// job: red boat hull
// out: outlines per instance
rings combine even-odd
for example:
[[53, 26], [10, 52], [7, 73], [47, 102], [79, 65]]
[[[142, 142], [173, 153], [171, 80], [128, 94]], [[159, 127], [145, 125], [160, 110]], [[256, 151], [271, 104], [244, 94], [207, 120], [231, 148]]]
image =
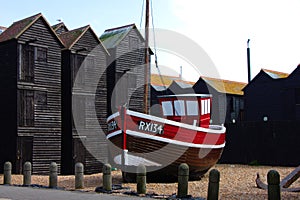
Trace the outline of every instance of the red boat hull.
[[[160, 181], [168, 181], [173, 179], [176, 181], [178, 170], [178, 166], [182, 163], [186, 163], [189, 165], [190, 179], [192, 180], [200, 179], [202, 175], [218, 162], [225, 145], [225, 128], [221, 126], [212, 126], [208, 128], [197, 127], [143, 114], [131, 111], [125, 110], [125, 113], [118, 113], [108, 118], [109, 130], [107, 137], [111, 142], [110, 149], [112, 158], [111, 163], [116, 167], [122, 169], [123, 172], [128, 172], [126, 178], [130, 182], [135, 180], [134, 175], [136, 171], [136, 167], [140, 164], [146, 165], [148, 173], [147, 180]], [[157, 176], [160, 174], [164, 174], [164, 176]]]

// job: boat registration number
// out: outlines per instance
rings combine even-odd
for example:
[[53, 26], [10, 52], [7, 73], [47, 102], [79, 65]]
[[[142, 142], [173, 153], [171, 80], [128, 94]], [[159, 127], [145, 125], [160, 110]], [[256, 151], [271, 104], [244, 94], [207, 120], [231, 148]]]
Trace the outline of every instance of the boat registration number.
[[117, 122], [114, 120], [109, 123], [108, 124], [108, 129], [109, 133], [111, 131], [117, 130], [118, 129]]
[[138, 127], [139, 130], [153, 133], [158, 134], [163, 134], [163, 125], [150, 122], [140, 121], [139, 120]]

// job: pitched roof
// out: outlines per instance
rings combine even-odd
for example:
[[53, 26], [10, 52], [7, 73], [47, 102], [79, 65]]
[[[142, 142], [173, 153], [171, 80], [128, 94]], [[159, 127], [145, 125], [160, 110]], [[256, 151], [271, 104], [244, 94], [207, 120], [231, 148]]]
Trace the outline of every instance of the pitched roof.
[[7, 28], [2, 26], [0, 26], [0, 34], [4, 32]]
[[137, 29], [135, 24], [131, 24], [127, 25], [115, 28], [105, 30], [105, 32], [100, 36], [100, 40], [103, 42], [104, 46], [108, 49], [116, 47], [126, 36], [131, 30], [136, 29]]
[[28, 28], [43, 15], [40, 13], [37, 14], [32, 16], [21, 20], [16, 22], [15, 22], [3, 32], [0, 36], [0, 42], [6, 41], [12, 39], [16, 39]]
[[231, 81], [227, 80], [213, 78], [201, 76], [200, 78], [201, 78], [208, 84], [219, 92], [222, 93], [239, 95], [243, 95], [243, 91], [242, 90], [247, 84], [247, 83]]
[[52, 24], [52, 28], [55, 32], [56, 31], [60, 28], [63, 27], [68, 31], [69, 31], [65, 24], [63, 23], [65, 22], [60, 22], [60, 23], [53, 25]]
[[180, 86], [180, 87], [184, 89], [191, 88], [193, 88], [191, 87], [195, 84], [193, 83], [192, 85], [192, 83], [181, 80], [174, 80], [173, 82]]
[[264, 72], [272, 78], [275, 79], [284, 78], [286, 78], [290, 75], [287, 73], [285, 73], [272, 70], [264, 69], [261, 70]]
[[[247, 84], [247, 83], [232, 81], [201, 76], [200, 78], [216, 90], [221, 93], [232, 94], [239, 95], [243, 95], [243, 91], [242, 90]], [[173, 81], [183, 88], [188, 88], [192, 87], [195, 83], [196, 82], [185, 81], [180, 79], [180, 77], [163, 75], [161, 76], [157, 74], [151, 74], [151, 85], [156, 87], [158, 86], [162, 87], [165, 85], [166, 89], [167, 88], [171, 85]]]
[[71, 49], [72, 47], [80, 38], [90, 27], [89, 25], [82, 27], [66, 32], [59, 35], [59, 39], [60, 38], [67, 49]]
[[15, 22], [10, 26], [1, 34], [0, 35], [0, 42], [8, 41], [9, 40], [13, 39], [17, 39], [31, 26], [39, 19], [42, 18], [47, 25], [48, 25], [51, 32], [53, 32], [53, 33], [60, 44], [62, 47], [63, 45], [63, 44], [59, 37], [58, 37], [47, 21], [40, 12], [37, 14], [32, 16]]
[[179, 85], [183, 87], [184, 88], [191, 86], [189, 85], [194, 85], [195, 82], [187, 81], [183, 80], [178, 76], [171, 76], [155, 74], [151, 74], [151, 85], [160, 86], [162, 86], [169, 87], [172, 83], [174, 81]]
[[166, 87], [170, 86], [173, 80], [179, 79], [179, 77], [171, 76], [163, 75], [155, 74], [151, 74], [151, 85], [158, 86]]

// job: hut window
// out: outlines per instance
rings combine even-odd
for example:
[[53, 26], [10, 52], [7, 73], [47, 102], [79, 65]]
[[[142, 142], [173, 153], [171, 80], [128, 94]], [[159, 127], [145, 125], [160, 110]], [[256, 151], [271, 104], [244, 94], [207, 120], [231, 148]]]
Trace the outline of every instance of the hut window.
[[128, 73], [128, 88], [136, 89], [135, 88], [137, 87], [137, 83], [135, 82], [137, 82], [137, 78], [136, 74], [130, 73]]
[[178, 116], [184, 116], [185, 114], [185, 108], [184, 101], [182, 100], [176, 100], [175, 102], [174, 100], [175, 115]]
[[130, 50], [134, 50], [138, 48], [138, 39], [135, 37], [129, 37], [129, 46]]
[[85, 81], [84, 78], [85, 80], [85, 73], [79, 73], [81, 74], [78, 77], [77, 76], [79, 71], [80, 69], [80, 71], [81, 72], [85, 72], [83, 68], [81, 71], [80, 68], [82, 67], [85, 68], [84, 63], [85, 56], [81, 55], [75, 55], [74, 64], [73, 72], [72, 73], [73, 81], [75, 84], [76, 77], [78, 78], [77, 79], [76, 83], [79, 85], [83, 85]]
[[47, 106], [47, 91], [35, 91], [34, 96], [35, 104], [37, 107], [44, 108]]
[[198, 109], [199, 111], [198, 105], [198, 101], [186, 101], [187, 109], [187, 115], [192, 116], [197, 116], [198, 114]]
[[76, 124], [74, 124], [73, 122], [73, 128], [75, 128], [75, 125], [78, 126], [76, 128], [85, 128], [86, 122], [86, 100], [85, 96], [81, 95], [75, 95], [73, 98], [73, 109], [76, 109], [76, 112], [73, 112], [73, 116], [75, 121], [76, 121]]
[[173, 116], [173, 110], [172, 101], [163, 101], [162, 103], [162, 107], [164, 116]]
[[40, 62], [47, 62], [47, 48], [41, 47], [36, 47], [36, 60]]
[[30, 90], [18, 90], [18, 125], [21, 126], [34, 126], [34, 91]]
[[34, 58], [35, 60], [34, 51], [35, 53], [34, 46], [33, 46], [26, 44], [24, 45], [20, 45], [19, 48], [19, 77], [18, 75], [19, 80], [29, 82], [33, 82], [34, 80]]

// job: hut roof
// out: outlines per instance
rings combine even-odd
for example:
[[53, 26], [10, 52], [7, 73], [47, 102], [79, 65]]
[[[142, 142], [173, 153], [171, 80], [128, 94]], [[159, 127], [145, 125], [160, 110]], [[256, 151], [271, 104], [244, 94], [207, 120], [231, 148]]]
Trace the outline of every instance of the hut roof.
[[40, 12], [37, 14], [26, 18], [13, 23], [13, 24], [6, 29], [1, 35], [0, 33], [0, 42], [8, 41], [9, 40], [13, 39], [17, 39], [30, 27], [38, 20], [39, 20], [41, 17], [44, 21], [48, 26], [50, 30], [55, 36], [61, 45], [63, 46], [63, 44], [61, 40], [57, 36], [55, 32], [51, 27], [47, 21]]
[[239, 95], [243, 95], [243, 91], [242, 90], [247, 84], [247, 83], [232, 81], [220, 79], [207, 77], [202, 76], [199, 78], [201, 78], [208, 84], [216, 90], [221, 93], [232, 94]]
[[42, 15], [43, 14], [39, 13], [37, 14], [32, 16], [21, 20], [16, 22], [15, 22], [3, 32], [0, 36], [0, 42], [6, 41], [11, 39], [15, 39], [17, 38], [33, 24], [33, 23], [39, 19]]
[[59, 37], [60, 38], [67, 49], [70, 49], [90, 27], [89, 25], [82, 27], [66, 32], [60, 34]]
[[62, 27], [63, 27], [68, 31], [69, 31], [65, 24], [63, 23], [65, 22], [60, 22], [60, 23], [53, 25], [52, 24], [52, 29], [55, 31]]
[[[107, 49], [114, 48], [123, 40], [130, 31], [137, 28], [135, 24], [131, 24], [106, 30], [105, 31], [100, 37], [101, 42], [102, 41], [104, 45]], [[138, 30], [138, 32], [142, 39], [143, 38], [140, 33]]]
[[285, 73], [272, 70], [266, 69], [262, 69], [263, 73], [264, 72], [272, 78], [275, 79], [284, 78], [286, 78], [290, 75], [287, 73]]

